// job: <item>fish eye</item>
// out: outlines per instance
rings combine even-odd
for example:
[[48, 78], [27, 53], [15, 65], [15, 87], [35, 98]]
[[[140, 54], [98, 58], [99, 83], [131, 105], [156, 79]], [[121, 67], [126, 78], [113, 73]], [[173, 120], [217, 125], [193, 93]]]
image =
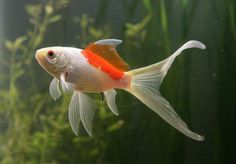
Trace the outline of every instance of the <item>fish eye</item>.
[[50, 60], [51, 59], [55, 58], [56, 55], [55, 55], [54, 51], [50, 50], [47, 52], [47, 55]]

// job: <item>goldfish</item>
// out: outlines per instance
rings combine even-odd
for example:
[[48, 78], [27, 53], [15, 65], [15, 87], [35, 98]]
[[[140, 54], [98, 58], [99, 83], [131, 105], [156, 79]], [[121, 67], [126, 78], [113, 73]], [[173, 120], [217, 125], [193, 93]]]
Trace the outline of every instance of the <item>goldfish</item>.
[[205, 45], [199, 41], [191, 40], [185, 43], [170, 56], [163, 60], [154, 64], [141, 68], [130, 70], [128, 64], [121, 58], [116, 49], [117, 46], [122, 43], [122, 40], [116, 39], [103, 39], [90, 44], [83, 49], [70, 47], [62, 47], [58, 46], [42, 48], [36, 51], [35, 57], [39, 64], [50, 74], [54, 77], [49, 86], [49, 93], [54, 100], [56, 100], [62, 95], [61, 88], [64, 90], [69, 90], [73, 92], [68, 111], [69, 122], [73, 132], [78, 136], [80, 121], [90, 137], [93, 135], [92, 130], [92, 123], [96, 109], [96, 104], [94, 100], [85, 93], [103, 93], [107, 104], [109, 108], [115, 115], [119, 114], [116, 105], [116, 89], [121, 89], [128, 92], [134, 96], [173, 127], [185, 135], [195, 140], [200, 141], [204, 140], [204, 136], [198, 134], [190, 130], [186, 124], [175, 111], [168, 101], [162, 96], [159, 90], [160, 86], [170, 67], [176, 58], [183, 50], [191, 48], [205, 49]]

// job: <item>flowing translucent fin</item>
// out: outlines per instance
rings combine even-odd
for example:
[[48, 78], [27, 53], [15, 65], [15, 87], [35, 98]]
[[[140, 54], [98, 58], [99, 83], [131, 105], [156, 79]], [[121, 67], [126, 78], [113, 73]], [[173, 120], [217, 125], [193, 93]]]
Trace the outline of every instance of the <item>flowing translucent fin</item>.
[[190, 48], [197, 48], [204, 49], [205, 45], [198, 41], [189, 41], [179, 48], [176, 52], [166, 59], [158, 63], [145, 67], [127, 72], [131, 77], [131, 83], [130, 88], [125, 89], [135, 96], [152, 110], [158, 114], [167, 122], [181, 132], [192, 139], [200, 141], [204, 140], [204, 137], [195, 133], [188, 129], [187, 125], [181, 119], [168, 102], [168, 101], [164, 99], [161, 95], [159, 91], [159, 87], [168, 70], [173, 62], [176, 56], [177, 56], [184, 50]]
[[50, 84], [49, 91], [51, 97], [55, 100], [56, 100], [61, 96], [61, 92], [59, 88], [59, 83], [60, 81], [56, 78], [54, 78], [51, 82]]
[[85, 129], [89, 135], [90, 136], [92, 136], [92, 123], [95, 113], [96, 105], [93, 99], [92, 99], [85, 94], [81, 92], [77, 92], [79, 95], [79, 105], [80, 117], [82, 122]]
[[60, 80], [61, 87], [64, 92], [68, 90], [65, 83], [61, 81]]
[[104, 94], [106, 98], [107, 104], [110, 109], [115, 115], [119, 115], [119, 113], [116, 107], [115, 99], [116, 95], [116, 91], [113, 89], [105, 91], [104, 90]]
[[101, 39], [103, 40], [99, 40], [95, 42], [95, 44], [104, 45], [109, 45], [115, 48], [120, 44], [122, 43], [122, 40], [116, 39]]
[[202, 43], [198, 41], [192, 40], [187, 42], [182, 46], [175, 52], [169, 57], [166, 59], [160, 62], [160, 63], [158, 64], [162, 66], [162, 70], [165, 75], [176, 57], [184, 50], [186, 49], [193, 48], [205, 49], [207, 47]]
[[80, 119], [79, 104], [79, 95], [75, 90], [71, 99], [69, 107], [68, 114], [70, 125], [72, 129], [76, 136], [77, 134], [78, 136], [79, 127]]
[[65, 90], [70, 88], [68, 87], [70, 86], [68, 86], [66, 81], [65, 80], [65, 74], [63, 72], [60, 76], [60, 78], [62, 85], [61, 83], [62, 87], [64, 87], [63, 91], [65, 88]]
[[60, 76], [60, 78], [61, 82], [60, 80], [62, 88], [63, 91], [67, 91], [68, 90], [73, 91], [74, 87], [72, 83], [66, 82], [65, 75], [65, 73], [62, 73]]

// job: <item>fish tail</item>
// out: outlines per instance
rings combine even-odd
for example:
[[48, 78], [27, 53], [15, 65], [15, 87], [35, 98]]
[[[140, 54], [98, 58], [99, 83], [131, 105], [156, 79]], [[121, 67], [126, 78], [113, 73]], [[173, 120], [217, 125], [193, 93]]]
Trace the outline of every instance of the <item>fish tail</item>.
[[130, 86], [126, 90], [137, 98], [143, 103], [156, 113], [160, 115], [160, 117], [185, 135], [195, 140], [200, 141], [204, 140], [204, 137], [190, 130], [183, 120], [180, 118], [173, 108], [166, 99], [162, 97], [159, 91], [159, 88], [168, 70], [176, 57], [184, 50], [190, 48], [197, 48], [204, 49], [205, 45], [198, 41], [188, 41], [173, 54], [171, 56], [164, 60], [155, 64], [145, 67], [129, 71], [127, 73], [131, 78]]

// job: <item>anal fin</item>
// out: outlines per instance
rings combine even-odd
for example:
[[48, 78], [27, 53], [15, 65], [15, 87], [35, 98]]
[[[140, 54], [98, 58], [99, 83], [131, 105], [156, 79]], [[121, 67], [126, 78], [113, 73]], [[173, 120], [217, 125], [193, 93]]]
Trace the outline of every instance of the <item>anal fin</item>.
[[116, 107], [115, 99], [116, 97], [116, 91], [113, 89], [109, 89], [111, 90], [104, 91], [104, 94], [106, 98], [107, 104], [110, 109], [115, 115], [119, 115], [119, 113]]

